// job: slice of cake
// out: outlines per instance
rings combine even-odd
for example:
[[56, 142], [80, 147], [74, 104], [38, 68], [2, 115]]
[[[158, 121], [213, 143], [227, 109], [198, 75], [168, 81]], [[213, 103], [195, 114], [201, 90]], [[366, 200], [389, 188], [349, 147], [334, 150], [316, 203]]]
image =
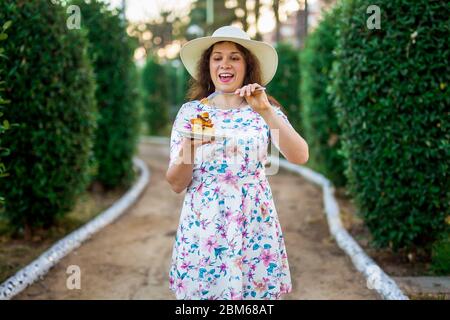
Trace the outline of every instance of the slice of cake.
[[194, 118], [190, 120], [190, 121], [192, 125], [192, 132], [201, 134], [214, 135], [215, 131], [214, 126], [210, 118], [209, 117], [209, 113], [207, 112], [203, 112], [199, 114], [198, 113], [197, 118]]

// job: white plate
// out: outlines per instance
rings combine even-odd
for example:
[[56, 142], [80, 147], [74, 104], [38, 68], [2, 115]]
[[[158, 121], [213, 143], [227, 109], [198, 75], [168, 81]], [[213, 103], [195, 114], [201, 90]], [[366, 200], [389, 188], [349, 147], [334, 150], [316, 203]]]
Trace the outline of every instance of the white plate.
[[229, 138], [229, 137], [223, 134], [217, 134], [217, 133], [212, 135], [210, 134], [204, 134], [196, 133], [183, 129], [174, 129], [178, 132], [185, 137], [200, 140], [217, 140]]

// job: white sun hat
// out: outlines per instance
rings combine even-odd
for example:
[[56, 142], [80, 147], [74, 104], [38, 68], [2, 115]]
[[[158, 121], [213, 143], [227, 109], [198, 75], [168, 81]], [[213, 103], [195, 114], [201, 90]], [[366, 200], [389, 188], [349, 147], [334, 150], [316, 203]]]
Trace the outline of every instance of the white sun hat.
[[231, 41], [240, 44], [251, 52], [259, 61], [261, 72], [263, 86], [269, 83], [275, 75], [278, 64], [278, 56], [276, 51], [273, 46], [265, 42], [253, 40], [251, 40], [247, 33], [237, 27], [231, 26], [223, 26], [214, 31], [213, 35], [194, 39], [188, 42], [181, 48], [180, 55], [182, 62], [191, 76], [197, 80], [197, 65], [204, 51], [214, 44], [221, 41]]

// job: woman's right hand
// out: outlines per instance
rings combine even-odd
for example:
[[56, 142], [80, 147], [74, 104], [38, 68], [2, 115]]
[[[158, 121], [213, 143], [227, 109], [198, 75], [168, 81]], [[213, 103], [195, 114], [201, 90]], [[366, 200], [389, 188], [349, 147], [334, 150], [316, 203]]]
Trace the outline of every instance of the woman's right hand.
[[192, 179], [193, 170], [193, 166], [195, 157], [196, 150], [199, 146], [207, 144], [214, 142], [213, 140], [196, 140], [184, 137], [182, 141], [182, 147], [180, 151], [179, 156], [174, 163], [177, 165], [170, 166], [166, 174], [166, 179], [169, 183], [175, 192], [179, 193], [186, 189]]

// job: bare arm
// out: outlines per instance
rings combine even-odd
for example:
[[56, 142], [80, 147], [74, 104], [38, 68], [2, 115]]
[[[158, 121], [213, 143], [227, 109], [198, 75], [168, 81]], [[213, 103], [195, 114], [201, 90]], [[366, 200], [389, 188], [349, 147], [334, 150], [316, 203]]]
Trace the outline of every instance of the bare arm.
[[289, 162], [296, 164], [304, 164], [308, 161], [309, 155], [309, 150], [308, 145], [304, 139], [296, 132], [294, 128], [290, 126], [278, 115], [276, 113], [274, 109], [269, 107], [264, 111], [260, 113], [263, 118], [272, 131], [278, 129], [279, 135], [279, 147], [280, 151], [285, 157]]
[[294, 128], [287, 123], [276, 111], [271, 105], [265, 92], [256, 90], [262, 86], [256, 83], [246, 85], [241, 88], [236, 90], [235, 93], [245, 97], [248, 103], [250, 104], [254, 111], [258, 112], [269, 126], [273, 138], [274, 135], [274, 131], [277, 130], [279, 134], [279, 140], [274, 142], [278, 142], [280, 151], [286, 158], [290, 162], [296, 164], [303, 164], [307, 162], [309, 157], [309, 149], [305, 140], [296, 132]]
[[174, 164], [169, 167], [166, 173], [166, 179], [171, 186], [171, 187], [176, 193], [180, 193], [186, 189], [190, 183], [192, 179], [194, 159], [195, 159], [195, 152], [200, 145], [212, 142], [210, 141], [191, 140], [187, 138], [183, 138], [182, 147], [179, 154], [177, 159]]

